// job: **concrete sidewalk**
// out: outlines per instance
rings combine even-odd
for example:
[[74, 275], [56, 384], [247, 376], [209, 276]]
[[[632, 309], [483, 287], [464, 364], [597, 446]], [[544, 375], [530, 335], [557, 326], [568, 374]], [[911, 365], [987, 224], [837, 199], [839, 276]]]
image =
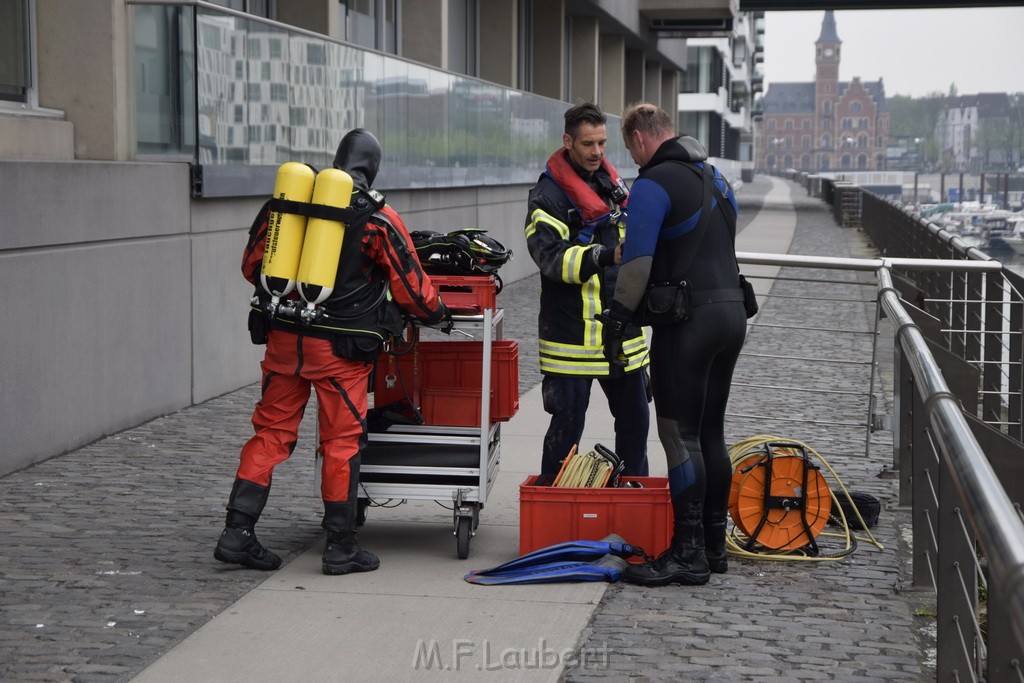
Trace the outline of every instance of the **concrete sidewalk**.
[[[304, 425], [294, 456], [275, 471], [274, 489], [257, 530], [262, 542], [284, 558], [283, 568], [268, 575], [215, 562], [212, 554], [240, 447], [251, 431], [248, 421], [259, 388], [254, 385], [112, 436], [0, 479], [0, 680], [90, 681], [585, 680], [926, 680], [909, 600], [896, 589], [907, 560], [899, 538], [905, 526], [897, 510], [887, 510], [878, 534], [887, 551], [861, 550], [844, 562], [794, 568], [779, 563], [736, 561], [706, 587], [653, 589], [593, 583], [534, 586], [473, 586], [462, 580], [467, 571], [494, 566], [518, 556], [518, 486], [537, 469], [547, 416], [542, 410], [536, 356], [537, 281], [535, 277], [508, 286], [498, 298], [506, 312], [504, 337], [520, 339], [520, 411], [502, 427], [501, 471], [484, 507], [468, 560], [457, 560], [450, 509], [417, 500], [390, 509], [372, 508], [360, 541], [382, 557], [378, 572], [333, 578], [320, 574], [322, 540], [309, 425]], [[788, 181], [760, 176], [742, 188], [739, 250], [847, 256], [856, 234], [836, 227], [825, 206]], [[845, 454], [835, 463], [852, 484], [892, 501], [893, 482], [877, 478], [885, 457], [876, 462], [824, 427], [804, 439], [834, 445]], [[737, 378], [800, 375], [806, 357], [849, 354], [834, 335], [807, 335], [778, 369], [754, 353], [737, 369]], [[794, 326], [815, 311], [800, 297], [762, 298], [762, 311], [748, 338], [749, 351], [773, 348], [772, 324]], [[799, 414], [807, 398], [735, 390], [729, 413]], [[596, 390], [582, 446], [612, 442], [611, 420], [600, 392]], [[730, 439], [772, 428], [744, 416], [727, 421]], [[649, 442], [652, 474], [664, 476], [665, 458], [653, 431]], [[861, 381], [838, 373], [817, 380], [852, 389]], [[850, 410], [840, 401], [825, 406], [842, 418]], [[778, 269], [743, 268], [746, 274], [775, 276]], [[849, 324], [871, 329], [863, 310]], [[771, 280], [757, 279], [754, 284], [765, 295]]]
[[[490, 681], [557, 681], [565, 653], [573, 651], [607, 583], [570, 583], [533, 586], [473, 586], [462, 579], [471, 570], [496, 566], [519, 555], [518, 486], [529, 474], [536, 474], [543, 426], [547, 422], [537, 386], [522, 397], [519, 413], [502, 428], [501, 472], [484, 508], [468, 560], [457, 560], [450, 512], [431, 501], [412, 501], [391, 509], [372, 508], [360, 533], [360, 543], [382, 557], [379, 571], [336, 578], [320, 574], [320, 542], [296, 558], [140, 674], [136, 681], [212, 680], [225, 681], [281, 680], [302, 681], [366, 680], [479, 680], [483, 672]], [[608, 413], [594, 410], [584, 442], [613, 440]], [[665, 466], [659, 444], [652, 442], [652, 462]], [[539, 655], [552, 663], [532, 670], [525, 667]]]
[[[467, 562], [454, 558], [450, 518], [432, 502], [411, 502], [389, 510], [371, 508], [367, 525], [360, 532], [361, 542], [383, 558], [379, 571], [340, 578], [319, 574], [321, 548], [318, 544], [297, 558], [144, 671], [136, 681], [207, 680], [233, 681], [270, 680], [472, 680], [547, 681], [558, 680], [564, 663], [572, 664], [580, 637], [608, 585], [603, 583], [573, 583], [536, 586], [473, 586], [461, 579], [470, 569], [493, 567], [519, 555], [518, 486], [529, 474], [536, 474], [546, 420], [538, 385], [523, 396], [518, 414], [502, 428], [501, 473], [486, 505]], [[790, 210], [768, 212], [739, 233], [738, 249], [786, 253], [796, 224], [787, 186], [777, 180], [764, 205]], [[600, 392], [596, 389], [581, 448], [596, 442], [614, 443], [612, 420]], [[652, 476], [665, 476], [665, 456], [653, 429], [649, 446]], [[595, 645], [578, 664], [602, 666], [611, 653]], [[778, 269], [762, 268], [770, 278]]]

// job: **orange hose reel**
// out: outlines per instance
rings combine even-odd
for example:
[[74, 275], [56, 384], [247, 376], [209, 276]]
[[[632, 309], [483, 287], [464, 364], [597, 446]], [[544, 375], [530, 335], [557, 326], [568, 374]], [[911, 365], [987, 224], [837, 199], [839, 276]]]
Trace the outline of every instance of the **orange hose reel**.
[[747, 537], [746, 550], [752, 550], [756, 544], [772, 550], [792, 550], [809, 546], [814, 555], [818, 550], [815, 539], [827, 523], [832, 504], [830, 490], [818, 467], [812, 464], [806, 451], [802, 445], [789, 442], [766, 442], [760, 448], [738, 458], [734, 466], [729, 499], [729, 512], [737, 528]]

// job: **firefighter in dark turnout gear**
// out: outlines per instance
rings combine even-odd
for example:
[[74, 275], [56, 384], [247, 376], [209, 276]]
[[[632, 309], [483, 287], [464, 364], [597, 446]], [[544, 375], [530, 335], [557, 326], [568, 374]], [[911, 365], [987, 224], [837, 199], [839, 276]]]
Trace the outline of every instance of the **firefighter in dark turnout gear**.
[[[688, 314], [652, 324], [651, 358], [652, 384], [659, 437], [665, 449], [674, 517], [673, 543], [660, 557], [642, 565], [632, 565], [622, 574], [626, 581], [651, 586], [670, 584], [698, 585], [708, 582], [711, 572], [724, 573], [727, 568], [725, 541], [727, 505], [732, 471], [724, 434], [724, 420], [733, 371], [746, 335], [746, 315], [735, 250], [737, 203], [727, 180], [708, 163], [705, 148], [691, 136], [675, 136], [671, 117], [661, 108], [645, 103], [629, 106], [622, 116], [622, 133], [627, 147], [641, 171], [633, 186], [625, 247], [614, 298], [603, 315], [612, 327], [625, 328], [653, 284], [686, 281], [693, 300]], [[605, 355], [614, 362], [621, 356], [622, 339], [611, 333], [606, 337]]]
[[606, 117], [594, 104], [581, 104], [566, 110], [563, 146], [550, 156], [545, 171], [531, 191], [525, 229], [528, 248], [541, 273], [541, 295], [539, 321], [539, 355], [544, 409], [552, 416], [544, 439], [541, 469], [542, 479], [558, 473], [561, 462], [582, 436], [593, 380], [597, 379], [608, 400], [615, 426], [615, 451], [625, 463], [624, 475], [643, 476], [648, 474], [646, 443], [649, 429], [647, 386], [647, 350], [642, 332], [631, 325], [625, 332], [623, 347], [627, 361], [622, 368], [609, 366], [602, 353], [604, 329], [595, 317], [612, 298], [623, 236], [628, 193], [622, 179], [604, 155], [606, 140]]
[[[365, 444], [365, 420], [368, 403], [368, 377], [385, 338], [404, 329], [403, 311], [424, 324], [450, 330], [451, 316], [421, 268], [406, 227], [397, 213], [383, 202], [383, 195], [371, 189], [382, 156], [379, 142], [368, 130], [354, 129], [342, 138], [333, 165], [351, 175], [354, 184], [351, 206], [362, 218], [346, 224], [333, 294], [323, 304], [325, 315], [306, 325], [295, 318], [267, 315], [269, 296], [258, 287], [249, 324], [254, 343], [267, 344], [262, 366], [262, 393], [252, 417], [255, 434], [241, 449], [240, 462], [227, 505], [226, 525], [213, 554], [220, 561], [265, 570], [277, 569], [282, 560], [259, 543], [253, 529], [266, 503], [274, 467], [290, 457], [312, 386], [318, 397], [319, 453], [322, 458], [321, 489], [324, 511], [322, 526], [328, 533], [322, 568], [325, 575], [374, 570], [380, 565], [377, 556], [361, 548], [356, 539], [357, 493], [361, 450]], [[270, 201], [257, 216], [243, 257], [242, 272], [248, 281], [258, 284], [270, 211]]]

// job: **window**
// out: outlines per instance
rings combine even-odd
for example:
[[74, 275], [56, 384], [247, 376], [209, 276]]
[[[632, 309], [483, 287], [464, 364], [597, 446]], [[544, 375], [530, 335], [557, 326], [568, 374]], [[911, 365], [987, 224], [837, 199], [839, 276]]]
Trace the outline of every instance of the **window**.
[[286, 102], [288, 101], [288, 88], [287, 84], [279, 83], [271, 83], [270, 96], [271, 101]]
[[326, 46], [323, 44], [307, 43], [306, 48], [306, 63], [312, 65], [326, 65]]
[[517, 17], [518, 25], [517, 36], [518, 44], [517, 87], [521, 90], [532, 90], [532, 59], [533, 49], [532, 40], [533, 6], [532, 2], [520, 2]]
[[449, 14], [448, 18], [449, 26], [449, 70], [472, 76], [478, 75], [477, 45], [478, 41], [477, 20], [477, 12], [478, 0], [448, 0]]
[[28, 0], [8, 0], [0, 4], [0, 100], [7, 100], [24, 103], [28, 101], [30, 83], [30, 53]]
[[396, 17], [398, 0], [339, 0], [341, 4], [341, 37], [345, 40], [367, 48], [397, 54], [397, 26]]
[[342, 0], [343, 22], [343, 36], [345, 40], [372, 49], [376, 49], [376, 31], [375, 2], [371, 0]]
[[266, 18], [270, 18], [269, 7], [270, 0], [209, 0], [213, 4]]
[[821, 140], [821, 147], [827, 148], [831, 146], [831, 138], [829, 134], [823, 134]]
[[855, 113], [861, 111], [861, 103], [856, 101], [851, 103], [850, 107], [850, 111]]
[[710, 93], [717, 92], [724, 84], [723, 73], [723, 62], [720, 54], [717, 49], [707, 46], [687, 49], [687, 68], [683, 75], [681, 87], [681, 93]]

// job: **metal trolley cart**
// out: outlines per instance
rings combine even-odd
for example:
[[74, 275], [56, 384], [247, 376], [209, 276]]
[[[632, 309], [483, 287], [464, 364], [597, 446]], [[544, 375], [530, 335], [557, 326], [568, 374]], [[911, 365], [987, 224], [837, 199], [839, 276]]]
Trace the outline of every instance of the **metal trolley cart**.
[[[454, 315], [455, 325], [448, 341], [420, 341], [418, 327], [408, 329], [409, 351], [400, 355], [382, 354], [374, 379], [374, 408], [379, 408], [393, 401], [407, 399], [421, 411], [424, 424], [404, 424], [388, 420], [369, 431], [360, 473], [360, 503], [389, 501], [428, 500], [451, 503], [458, 558], [466, 559], [479, 522], [479, 516], [497, 476], [500, 464], [501, 421], [510, 419], [518, 409], [518, 348], [515, 340], [501, 340], [503, 310], [493, 307], [493, 279], [488, 277], [434, 278], [445, 300], [456, 312], [467, 308], [452, 305], [453, 294], [444, 290], [454, 281], [484, 281], [483, 292], [491, 291], [476, 315]], [[465, 335], [473, 341], [455, 341]]]

